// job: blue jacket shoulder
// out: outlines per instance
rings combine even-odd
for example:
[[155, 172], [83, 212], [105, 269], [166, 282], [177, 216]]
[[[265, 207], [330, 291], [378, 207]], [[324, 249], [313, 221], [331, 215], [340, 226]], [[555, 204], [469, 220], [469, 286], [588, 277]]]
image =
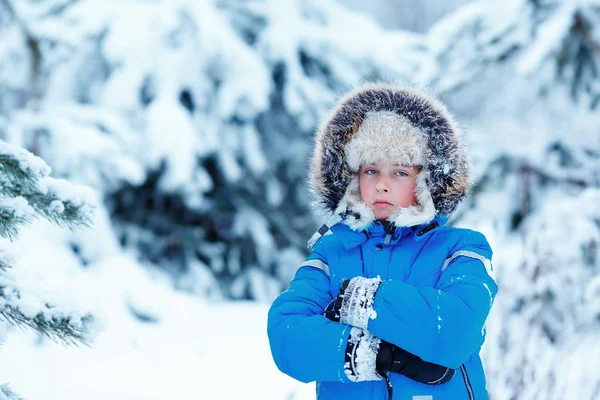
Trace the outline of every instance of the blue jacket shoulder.
[[432, 232], [432, 240], [446, 242], [450, 247], [451, 252], [467, 248], [475, 248], [483, 250], [491, 256], [492, 250], [484, 234], [478, 231], [465, 228], [443, 226]]
[[338, 254], [344, 250], [344, 246], [342, 241], [340, 237], [333, 233], [331, 233], [321, 237], [313, 247], [308, 259], [312, 259], [317, 258], [323, 261], [330, 261], [334, 255]]

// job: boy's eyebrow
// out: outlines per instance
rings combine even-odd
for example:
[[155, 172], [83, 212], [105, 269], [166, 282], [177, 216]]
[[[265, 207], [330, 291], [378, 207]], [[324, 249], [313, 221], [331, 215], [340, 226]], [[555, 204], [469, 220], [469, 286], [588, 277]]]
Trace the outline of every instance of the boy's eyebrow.
[[[419, 168], [422, 166], [416, 165], [410, 165], [395, 163], [394, 163], [390, 165], [393, 167], [404, 168], [412, 169], [415, 168]], [[376, 163], [367, 163], [363, 165], [361, 166], [363, 167], [376, 167], [379, 165]]]

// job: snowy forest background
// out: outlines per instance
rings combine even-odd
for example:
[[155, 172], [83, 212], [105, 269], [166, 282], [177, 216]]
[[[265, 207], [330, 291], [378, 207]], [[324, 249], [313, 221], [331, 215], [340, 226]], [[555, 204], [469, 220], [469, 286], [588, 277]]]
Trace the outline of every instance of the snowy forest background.
[[[323, 216], [313, 216], [305, 181], [312, 136], [320, 117], [340, 94], [368, 79], [421, 84], [441, 96], [462, 126], [474, 161], [476, 185], [450, 223], [483, 231], [495, 250], [493, 262], [501, 291], [487, 323], [488, 337], [483, 352], [491, 399], [600, 399], [600, 0], [556, 0], [454, 1], [436, 14], [438, 1], [381, 3], [376, 15], [397, 15], [402, 31], [352, 8], [358, 3], [309, 0], [135, 0], [112, 2], [101, 0], [0, 0], [0, 235], [0, 399], [166, 399], [219, 398], [314, 399], [314, 384], [303, 385], [279, 373], [271, 360], [266, 335], [266, 314], [270, 301], [284, 288], [307, 253], [305, 244]], [[419, 18], [428, 11], [429, 6], [436, 21]]]

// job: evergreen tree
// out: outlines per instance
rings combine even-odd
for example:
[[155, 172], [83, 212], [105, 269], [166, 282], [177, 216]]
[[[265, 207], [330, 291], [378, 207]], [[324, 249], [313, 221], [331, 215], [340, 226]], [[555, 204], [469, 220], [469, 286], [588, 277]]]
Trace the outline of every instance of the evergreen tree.
[[[21, 104], [10, 109], [6, 130], [10, 143], [17, 143], [46, 159], [57, 175], [92, 186], [103, 195], [123, 245], [136, 250], [141, 260], [171, 272], [177, 287], [211, 297], [270, 299], [282, 290], [305, 255], [306, 241], [317, 227], [305, 181], [311, 139], [322, 112], [346, 89], [366, 79], [408, 80], [414, 74], [423, 49], [420, 37], [400, 32], [389, 35], [370, 20], [330, 2], [230, 1], [131, 2], [106, 5], [83, 0], [52, 6], [30, 2], [12, 4], [16, 17], [11, 29], [24, 41], [29, 34], [39, 42], [40, 55], [21, 45], [10, 60], [40, 70], [39, 110]], [[70, 35], [59, 38], [44, 29], [50, 22]], [[73, 151], [64, 151], [65, 141], [72, 143]], [[402, 54], [402, 63], [394, 62]]]
[[476, 82], [487, 69], [511, 62], [514, 72], [535, 77], [541, 95], [548, 95], [557, 84], [567, 85], [574, 101], [585, 101], [591, 108], [595, 108], [600, 100], [600, 89], [596, 83], [598, 79], [598, 55], [600, 51], [600, 40], [598, 34], [599, 2], [595, 0], [583, 2], [568, 0], [510, 0], [505, 2], [481, 1], [465, 6], [436, 25], [428, 34], [428, 46], [432, 54], [425, 61], [418, 79], [444, 93], [456, 92], [463, 86]]
[[453, 223], [475, 227], [485, 232], [495, 248], [494, 264], [501, 290], [488, 322], [489, 328], [484, 361], [488, 375], [488, 388], [492, 397], [504, 399], [597, 399], [600, 395], [600, 380], [595, 372], [600, 354], [592, 339], [600, 333], [598, 321], [600, 258], [600, 138], [598, 131], [600, 120], [597, 111], [599, 81], [597, 71], [600, 58], [598, 35], [598, 2], [565, 1], [538, 1], [480, 2], [466, 7], [442, 22], [431, 31], [428, 38], [433, 54], [423, 71], [422, 78], [445, 95], [452, 106], [460, 112], [466, 125], [489, 138], [479, 140], [480, 145], [487, 140], [489, 148], [479, 158], [477, 182], [470, 199], [460, 210]]
[[[12, 240], [16, 239], [19, 229], [30, 224], [35, 218], [44, 218], [60, 226], [72, 229], [76, 227], [89, 225], [92, 210], [90, 194], [87, 188], [74, 186], [63, 180], [59, 180], [49, 177], [50, 169], [43, 160], [22, 149], [0, 141], [0, 236]], [[7, 322], [14, 325], [31, 328], [43, 335], [66, 344], [86, 343], [86, 328], [92, 320], [92, 316], [66, 312], [20, 289], [19, 282], [14, 280], [10, 272], [14, 260], [11, 258], [10, 243], [1, 242], [0, 247], [0, 322]], [[6, 385], [1, 385], [0, 390], [0, 399], [5, 398], [16, 400], [20, 398]], [[0, 331], [5, 330], [4, 325], [0, 324]]]

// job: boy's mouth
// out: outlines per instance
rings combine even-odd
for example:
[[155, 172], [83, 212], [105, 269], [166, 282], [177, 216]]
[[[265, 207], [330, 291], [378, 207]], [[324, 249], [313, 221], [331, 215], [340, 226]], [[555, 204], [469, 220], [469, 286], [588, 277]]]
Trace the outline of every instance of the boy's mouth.
[[373, 205], [374, 207], [379, 208], [383, 208], [391, 206], [393, 206], [394, 205], [384, 200], [378, 200], [373, 203]]

